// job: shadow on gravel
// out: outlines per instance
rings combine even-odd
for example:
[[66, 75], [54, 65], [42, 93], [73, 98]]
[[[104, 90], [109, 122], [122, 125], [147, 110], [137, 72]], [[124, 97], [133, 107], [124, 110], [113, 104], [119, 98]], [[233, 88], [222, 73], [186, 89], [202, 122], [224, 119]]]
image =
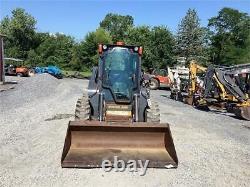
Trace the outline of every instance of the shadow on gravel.
[[170, 91], [170, 88], [168, 87], [160, 87], [157, 89], [162, 90], [166, 90]]
[[238, 117], [234, 115], [231, 115], [233, 116], [229, 116], [231, 117], [238, 120], [244, 121], [248, 121], [248, 120]]
[[165, 112], [161, 114], [164, 115], [172, 115], [170, 116], [175, 115], [177, 114], [169, 112]]
[[74, 114], [57, 114], [51, 118], [45, 119], [45, 121], [50, 121], [55, 120], [66, 119], [74, 116]]
[[170, 100], [170, 96], [166, 95], [159, 95], [166, 98], [169, 98]]
[[248, 121], [244, 119], [236, 116], [232, 113], [230, 113], [226, 111], [222, 110], [223, 111], [217, 110], [209, 110], [207, 111], [203, 110], [203, 111], [215, 114], [226, 116], [236, 119], [242, 121]]
[[0, 84], [0, 92], [10, 90], [8, 89], [13, 89], [16, 87], [13, 85], [17, 84], [17, 81], [7, 81], [2, 84]]
[[250, 126], [243, 125], [243, 127], [244, 127], [250, 130]]

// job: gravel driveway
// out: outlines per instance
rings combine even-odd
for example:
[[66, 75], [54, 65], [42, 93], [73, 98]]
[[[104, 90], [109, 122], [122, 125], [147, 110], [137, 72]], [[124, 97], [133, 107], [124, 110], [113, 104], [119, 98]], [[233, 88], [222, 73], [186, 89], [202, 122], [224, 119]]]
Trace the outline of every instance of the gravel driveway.
[[138, 172], [105, 172], [101, 169], [62, 169], [60, 166], [60, 160], [68, 121], [73, 119], [73, 115], [76, 101], [86, 89], [88, 82], [87, 80], [66, 79], [60, 80], [54, 78], [48, 75], [40, 75], [30, 78], [22, 78], [8, 77], [8, 79], [17, 79], [18, 83], [13, 90], [0, 92], [0, 163], [1, 167], [0, 174], [0, 186], [73, 186], [77, 185], [86, 186], [199, 186], [249, 186], [250, 180], [250, 122], [237, 119], [228, 113], [217, 111], [206, 112], [197, 110], [185, 104], [169, 99], [169, 91], [165, 90], [152, 91], [152, 97], [159, 102], [161, 110], [161, 121], [170, 123], [176, 149], [179, 160], [179, 165], [178, 169], [148, 169], [145, 176], [139, 176]]

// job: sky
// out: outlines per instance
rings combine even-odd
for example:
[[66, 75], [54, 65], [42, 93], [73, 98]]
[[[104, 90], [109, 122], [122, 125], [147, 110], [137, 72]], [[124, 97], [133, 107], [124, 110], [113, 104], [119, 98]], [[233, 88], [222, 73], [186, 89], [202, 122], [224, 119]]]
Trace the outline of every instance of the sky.
[[137, 0], [119, 0], [115, 1], [105, 0], [94, 0], [90, 1], [78, 0], [49, 0], [35, 0], [31, 1], [15, 0], [0, 0], [0, 19], [6, 16], [11, 16], [11, 11], [16, 8], [23, 8], [37, 20], [37, 24], [36, 27], [39, 32], [47, 32], [54, 33], [58, 32], [67, 34], [72, 36], [79, 40], [83, 39], [87, 33], [96, 29], [107, 13], [117, 13], [123, 15], [130, 15], [134, 17], [134, 25], [148, 25], [153, 26], [162, 25], [166, 25], [172, 32], [176, 32], [179, 23], [186, 13], [189, 8], [194, 8], [198, 13], [202, 26], [207, 26], [208, 19], [218, 14], [218, 11], [224, 7], [228, 7], [240, 10], [241, 11], [250, 14], [250, 0], [191, 0], [178, 0], [174, 1], [169, 0], [153, 1], [145, 0], [147, 1]]

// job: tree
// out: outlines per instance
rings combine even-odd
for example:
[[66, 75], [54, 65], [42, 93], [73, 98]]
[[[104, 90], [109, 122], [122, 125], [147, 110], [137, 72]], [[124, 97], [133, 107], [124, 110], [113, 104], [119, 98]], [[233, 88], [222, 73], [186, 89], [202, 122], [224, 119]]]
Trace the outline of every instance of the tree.
[[41, 60], [45, 66], [50, 65], [56, 65], [62, 68], [65, 68], [70, 66], [70, 62], [72, 57], [72, 49], [74, 45], [74, 41], [72, 37], [57, 33], [55, 34], [48, 34], [48, 33], [42, 37], [45, 37], [43, 42], [35, 49], [35, 53], [38, 55], [38, 59], [42, 59]]
[[152, 34], [151, 32], [151, 28], [148, 26], [136, 26], [138, 27], [133, 27], [128, 30], [128, 37], [126, 37], [125, 42], [126, 44], [131, 45], [139, 45], [143, 47], [143, 54], [142, 56], [143, 66], [147, 67], [147, 68], [151, 66], [152, 64], [151, 58], [152, 54], [151, 49], [151, 41], [150, 39]]
[[174, 38], [170, 31], [165, 27], [163, 26], [159, 26], [151, 28], [148, 26], [137, 26], [139, 27], [134, 27], [129, 29], [128, 36], [125, 41], [127, 43], [133, 45], [139, 45], [143, 46], [143, 54], [142, 58], [143, 62], [143, 66], [148, 69], [153, 67], [156, 68], [166, 68], [166, 66], [171, 64], [174, 61], [172, 60], [173, 54]]
[[112, 39], [109, 33], [107, 32], [102, 28], [98, 28], [95, 32], [91, 32], [89, 33], [85, 36], [85, 40], [80, 44], [81, 51], [79, 51], [81, 54], [81, 60], [84, 65], [88, 67], [93, 67], [91, 66], [97, 65], [98, 61], [98, 53], [97, 48], [98, 50], [98, 44], [102, 43], [106, 43], [107, 44], [112, 43]]
[[36, 39], [35, 38], [36, 33], [35, 30], [36, 21], [30, 14], [26, 13], [24, 9], [19, 8], [12, 10], [12, 15], [10, 18], [7, 16], [1, 21], [0, 26], [0, 32], [6, 35], [7, 35], [7, 37], [5, 41], [5, 49], [6, 56], [18, 58], [22, 59], [26, 59], [28, 55], [28, 51], [33, 48], [37, 47], [38, 44]]
[[157, 27], [153, 27], [152, 31], [151, 40], [152, 45], [151, 48], [152, 58], [151, 60], [153, 64], [153, 67], [161, 68], [165, 68], [168, 66], [173, 64], [173, 56], [174, 42], [174, 38], [171, 32], [164, 26], [155, 26]]
[[109, 13], [105, 16], [104, 20], [100, 22], [100, 27], [104, 28], [106, 31], [110, 33], [113, 39], [113, 42], [122, 41], [124, 41], [128, 33], [129, 28], [133, 27], [133, 17], [129, 15], [123, 16], [122, 15]]
[[176, 39], [176, 45], [175, 47], [177, 55], [181, 57], [185, 57], [187, 63], [190, 59], [195, 59], [199, 60], [204, 58], [203, 54], [204, 52], [204, 47], [205, 43], [204, 39], [205, 29], [203, 29], [200, 25], [200, 21], [198, 17], [197, 12], [193, 9], [188, 9], [186, 16], [182, 19], [180, 24], [179, 25], [177, 34]]
[[234, 9], [228, 8], [224, 8], [219, 11], [218, 16], [212, 17], [209, 21], [209, 25], [208, 23], [209, 28], [213, 30], [211, 55], [216, 64], [224, 64], [228, 65], [241, 63], [245, 63], [249, 62], [249, 51], [250, 45], [249, 41], [250, 33], [250, 18], [248, 14], [239, 11]]

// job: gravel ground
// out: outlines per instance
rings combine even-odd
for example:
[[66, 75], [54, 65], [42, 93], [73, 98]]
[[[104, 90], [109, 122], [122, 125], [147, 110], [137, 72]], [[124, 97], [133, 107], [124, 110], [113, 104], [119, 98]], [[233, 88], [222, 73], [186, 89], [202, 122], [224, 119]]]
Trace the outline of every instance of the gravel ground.
[[7, 81], [17, 79], [18, 83], [13, 90], [0, 92], [0, 133], [0, 165], [2, 166], [0, 172], [0, 186], [72, 186], [76, 185], [87, 186], [209, 186], [249, 186], [250, 178], [250, 122], [234, 118], [233, 116], [224, 112], [216, 111], [206, 112], [197, 110], [187, 105], [169, 99], [169, 91], [164, 90], [152, 91], [152, 97], [160, 103], [162, 122], [166, 122], [170, 123], [176, 149], [179, 160], [179, 165], [178, 169], [148, 169], [145, 176], [139, 176], [139, 173], [126, 172], [105, 172], [101, 169], [62, 169], [60, 166], [60, 159], [64, 142], [68, 121], [73, 118], [74, 109], [77, 98], [81, 96], [83, 91], [86, 91], [87, 84], [87, 80], [66, 79], [60, 80], [54, 78], [48, 75], [41, 75], [30, 78], [24, 78], [8, 77]]

